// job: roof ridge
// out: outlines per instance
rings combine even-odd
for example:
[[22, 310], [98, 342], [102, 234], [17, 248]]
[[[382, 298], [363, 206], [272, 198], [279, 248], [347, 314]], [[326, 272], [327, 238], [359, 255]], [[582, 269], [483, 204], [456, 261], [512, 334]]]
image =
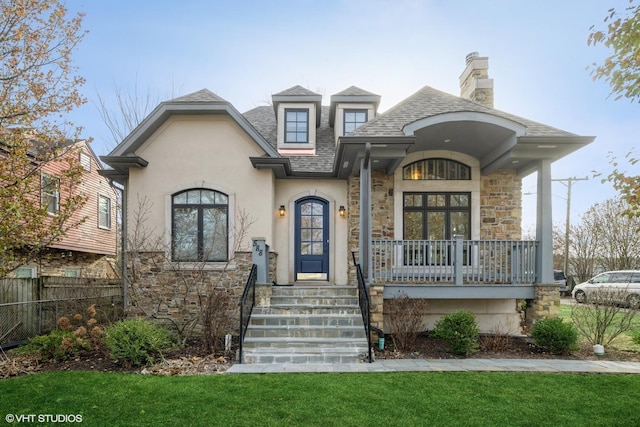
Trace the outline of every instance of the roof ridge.
[[186, 102], [190, 103], [195, 102], [220, 102], [229, 103], [227, 101], [213, 92], [206, 88], [172, 99], [166, 102]]

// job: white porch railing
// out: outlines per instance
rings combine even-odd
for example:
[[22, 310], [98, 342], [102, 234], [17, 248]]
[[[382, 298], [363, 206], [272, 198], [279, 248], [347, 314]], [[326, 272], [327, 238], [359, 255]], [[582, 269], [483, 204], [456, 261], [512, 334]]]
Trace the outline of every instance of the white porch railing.
[[535, 283], [537, 241], [477, 240], [465, 240], [458, 237], [452, 240], [372, 240], [372, 282], [387, 283], [449, 283], [458, 285], [469, 284], [530, 284]]

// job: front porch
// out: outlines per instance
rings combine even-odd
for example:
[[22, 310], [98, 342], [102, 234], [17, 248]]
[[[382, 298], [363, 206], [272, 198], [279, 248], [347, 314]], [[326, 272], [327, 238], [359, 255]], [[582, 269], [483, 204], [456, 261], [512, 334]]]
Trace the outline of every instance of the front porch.
[[538, 245], [536, 241], [511, 240], [463, 240], [461, 235], [451, 240], [372, 240], [371, 247], [372, 260], [369, 275], [371, 284], [384, 285], [384, 298], [390, 298], [402, 292], [413, 298], [446, 299], [533, 299], [537, 274], [536, 253]]

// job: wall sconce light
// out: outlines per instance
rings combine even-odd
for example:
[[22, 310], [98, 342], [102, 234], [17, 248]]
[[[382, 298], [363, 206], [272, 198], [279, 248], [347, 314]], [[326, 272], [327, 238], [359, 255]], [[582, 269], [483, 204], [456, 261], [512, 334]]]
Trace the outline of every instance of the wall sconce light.
[[279, 209], [279, 213], [280, 217], [284, 217], [286, 213], [286, 210], [284, 205], [280, 205]]
[[344, 206], [342, 204], [339, 208], [339, 213], [340, 217], [345, 217], [346, 213], [346, 210]]

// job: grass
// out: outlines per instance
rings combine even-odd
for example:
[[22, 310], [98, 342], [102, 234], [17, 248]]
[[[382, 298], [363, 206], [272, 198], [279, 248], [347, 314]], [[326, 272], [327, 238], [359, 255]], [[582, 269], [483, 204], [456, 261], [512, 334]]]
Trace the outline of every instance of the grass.
[[166, 426], [180, 425], [201, 426], [399, 426], [483, 426], [490, 425], [513, 426], [584, 426], [640, 425], [637, 403], [640, 399], [640, 375], [603, 375], [449, 372], [443, 373], [289, 374], [257, 375], [224, 375], [181, 377], [162, 377], [127, 374], [85, 372], [51, 372], [0, 381], [0, 417], [9, 414], [81, 414], [83, 426]]
[[[640, 331], [640, 315], [636, 315], [633, 320], [630, 329], [616, 338], [609, 346], [619, 350], [638, 352], [640, 354], [640, 345], [633, 343], [632, 338], [632, 334], [636, 331]], [[568, 305], [560, 305], [560, 317], [565, 321], [571, 322], [571, 312], [572, 306]], [[582, 337], [580, 339], [587, 343], [586, 338]]]

